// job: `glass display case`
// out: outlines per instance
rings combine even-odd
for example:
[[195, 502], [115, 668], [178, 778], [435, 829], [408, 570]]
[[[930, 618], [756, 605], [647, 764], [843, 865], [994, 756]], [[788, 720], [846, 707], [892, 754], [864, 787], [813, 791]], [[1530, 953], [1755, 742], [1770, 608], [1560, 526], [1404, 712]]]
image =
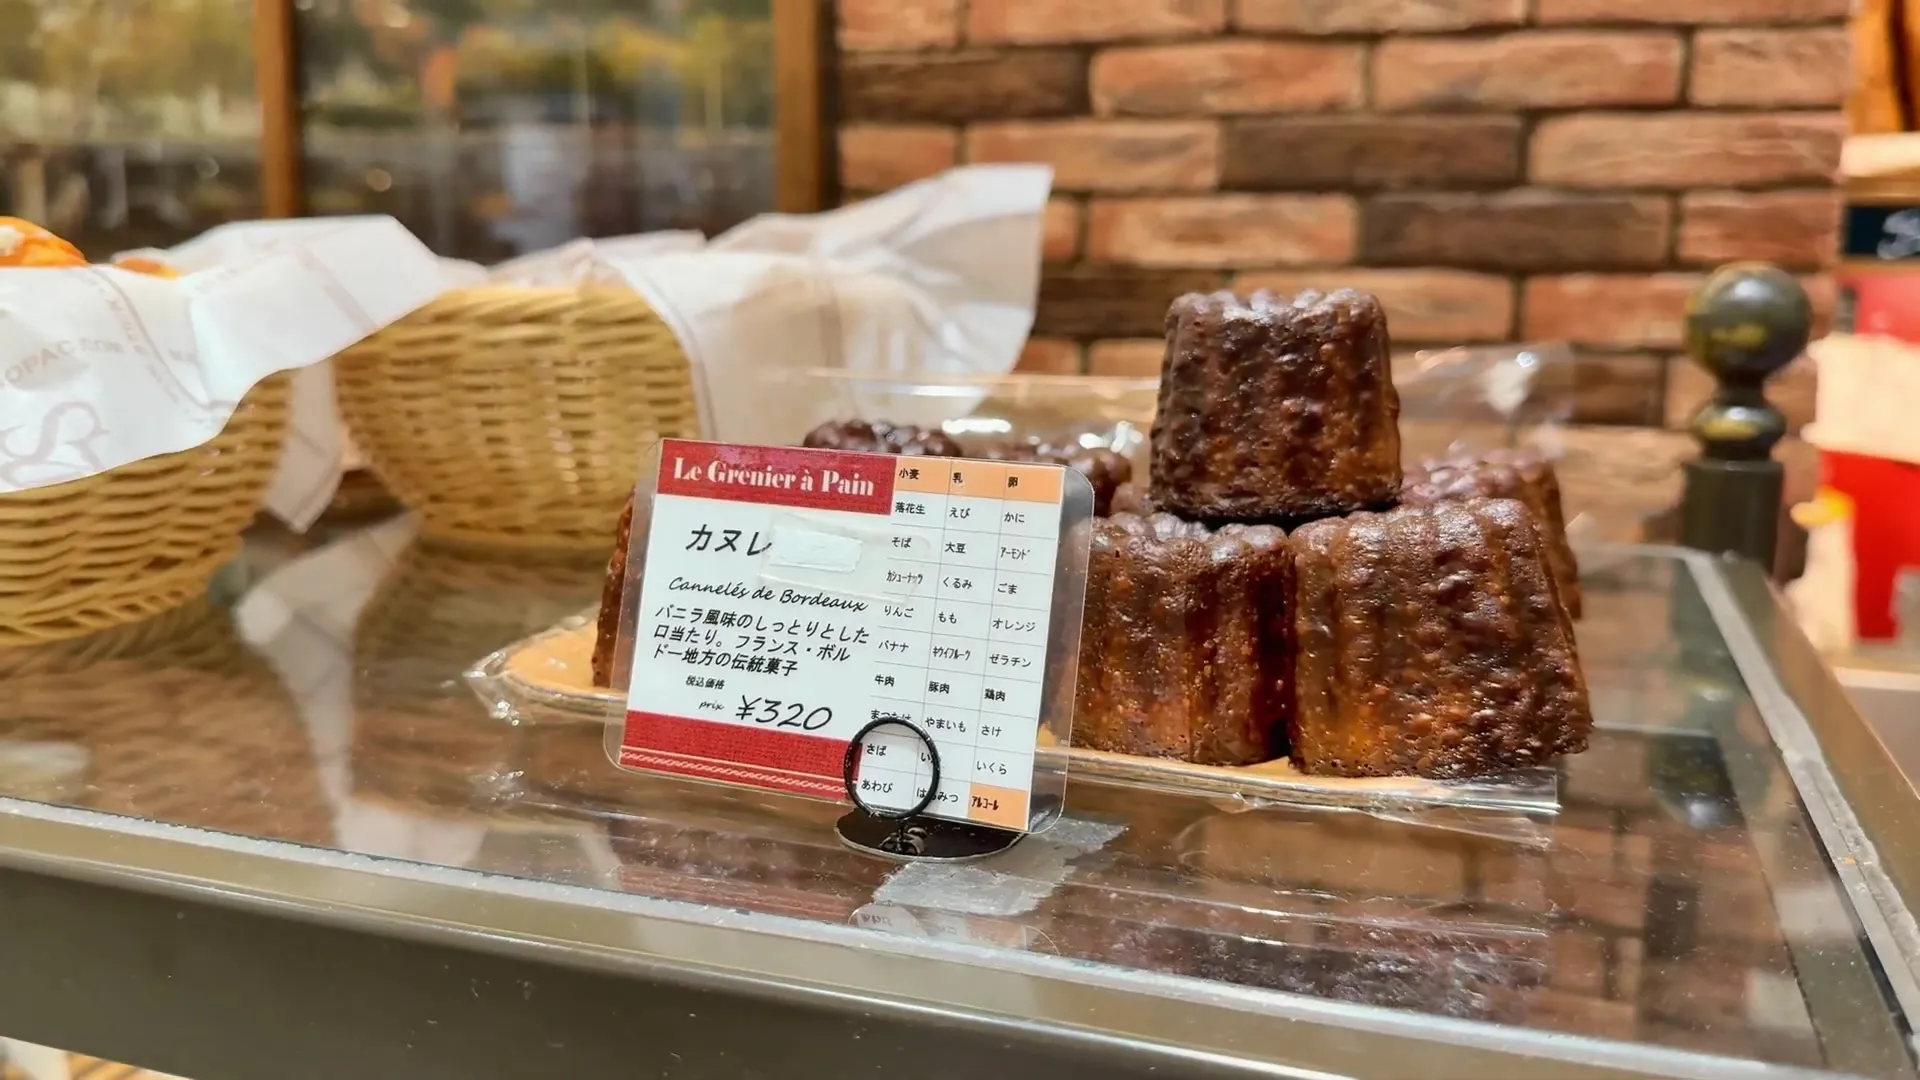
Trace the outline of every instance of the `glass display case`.
[[1611, 548], [1589, 559], [1580, 643], [1599, 727], [1590, 750], [1561, 766], [1558, 810], [1499, 820], [1386, 805], [1359, 811], [1223, 802], [1073, 779], [1059, 825], [979, 864], [901, 864], [849, 850], [834, 838], [835, 807], [618, 772], [605, 760], [597, 730], [571, 739], [485, 707], [460, 678], [476, 659], [593, 605], [605, 560], [488, 555], [425, 543], [401, 519], [304, 546], [258, 536], [221, 603], [210, 602], [90, 639], [0, 655], [0, 948], [16, 976], [0, 982], [7, 1034], [194, 1076], [527, 1075], [600, 1070], [683, 1076], [887, 1075], [1344, 1076], [1911, 1076], [1914, 990], [1912, 791], [1749, 565], [1661, 548]]
[[672, 228], [717, 232], [774, 206], [773, 12], [770, 0], [665, 0], [639, 5], [576, 5], [558, 9], [513, 2], [370, 4], [339, 0], [298, 0], [295, 21], [301, 91], [306, 209], [311, 213], [388, 213], [441, 252], [490, 262], [585, 236], [619, 235]]
[[70, 239], [96, 259], [129, 248], [177, 244], [225, 221], [307, 214], [390, 213], [440, 253], [489, 261], [575, 239], [674, 228], [717, 232], [759, 212], [819, 210], [825, 188], [820, 82], [820, 4], [813, 0], [654, 0], [638, 5], [544, 7], [506, 0], [472, 3], [341, 0], [169, 0], [132, 4], [101, 0], [4, 0], [0, 16], [0, 206]]
[[10, 214], [41, 223], [98, 258], [126, 248], [175, 244], [225, 221], [263, 216], [260, 139], [263, 125], [257, 90], [251, 7], [228, 0], [170, 0], [137, 4], [8, 0], [0, 5], [0, 172], [0, 203]]

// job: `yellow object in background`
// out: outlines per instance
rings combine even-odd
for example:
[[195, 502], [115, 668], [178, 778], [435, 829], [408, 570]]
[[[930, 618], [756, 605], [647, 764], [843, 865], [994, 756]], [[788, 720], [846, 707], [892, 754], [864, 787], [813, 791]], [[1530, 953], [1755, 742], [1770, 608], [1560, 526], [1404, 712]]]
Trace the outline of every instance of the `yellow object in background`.
[[69, 267], [86, 265], [86, 259], [76, 247], [45, 229], [23, 219], [0, 216], [0, 267]]
[[180, 276], [180, 271], [158, 260], [142, 256], [125, 256], [115, 260], [114, 266], [125, 270], [167, 278], [176, 278]]
[[1793, 506], [1789, 513], [1793, 521], [1808, 531], [1806, 563], [1802, 576], [1786, 586], [1787, 597], [1804, 632], [1816, 647], [1828, 653], [1843, 653], [1853, 648], [1857, 636], [1854, 609], [1856, 564], [1853, 547], [1854, 501], [1846, 493], [1823, 486], [1810, 501]]

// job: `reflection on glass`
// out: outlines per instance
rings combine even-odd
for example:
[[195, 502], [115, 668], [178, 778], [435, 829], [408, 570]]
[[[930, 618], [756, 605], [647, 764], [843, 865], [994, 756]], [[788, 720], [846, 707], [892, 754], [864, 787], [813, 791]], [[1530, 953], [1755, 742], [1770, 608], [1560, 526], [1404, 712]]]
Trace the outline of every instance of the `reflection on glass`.
[[259, 217], [259, 110], [255, 96], [249, 0], [0, 0], [0, 211], [43, 223], [98, 258], [129, 247], [170, 245], [229, 219]]
[[491, 261], [570, 240], [674, 227], [717, 231], [773, 205], [771, 0], [579, 0], [559, 5], [513, 0], [296, 0], [305, 123], [307, 207], [310, 213], [392, 213], [441, 253]]

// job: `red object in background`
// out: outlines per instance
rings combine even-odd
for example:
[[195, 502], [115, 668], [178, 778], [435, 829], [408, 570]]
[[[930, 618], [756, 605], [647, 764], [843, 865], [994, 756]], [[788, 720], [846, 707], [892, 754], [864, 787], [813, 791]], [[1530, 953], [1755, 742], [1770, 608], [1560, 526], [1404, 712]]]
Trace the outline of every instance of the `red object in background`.
[[1920, 344], [1920, 274], [1879, 272], [1848, 275], [1843, 268], [1839, 275], [1841, 287], [1846, 291], [1850, 317], [1843, 315], [1840, 331], [1864, 335], [1878, 335]]
[[1863, 640], [1886, 640], [1896, 635], [1893, 607], [1894, 578], [1902, 567], [1920, 566], [1920, 464], [1835, 451], [1821, 451], [1822, 483], [1850, 497], [1853, 505], [1853, 546], [1855, 557], [1855, 616], [1858, 636]]

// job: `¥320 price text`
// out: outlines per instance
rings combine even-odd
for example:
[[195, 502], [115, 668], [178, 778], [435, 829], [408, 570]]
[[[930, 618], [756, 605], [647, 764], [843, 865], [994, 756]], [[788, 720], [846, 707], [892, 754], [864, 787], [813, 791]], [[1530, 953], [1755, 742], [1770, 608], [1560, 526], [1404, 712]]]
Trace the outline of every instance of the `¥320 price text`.
[[814, 731], [823, 728], [833, 720], [832, 708], [825, 706], [810, 707], [804, 703], [762, 698], [749, 698], [743, 695], [741, 704], [735, 714], [737, 719], [775, 727]]

